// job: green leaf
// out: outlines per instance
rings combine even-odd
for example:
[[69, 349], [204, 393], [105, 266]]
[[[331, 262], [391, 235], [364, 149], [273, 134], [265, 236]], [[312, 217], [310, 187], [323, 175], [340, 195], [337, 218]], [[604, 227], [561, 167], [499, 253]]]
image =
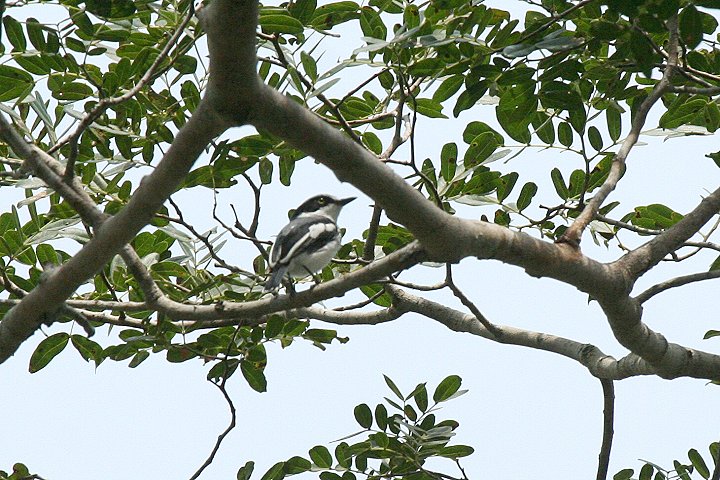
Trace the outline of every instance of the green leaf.
[[364, 133], [363, 132], [362, 137], [363, 142], [368, 149], [377, 155], [381, 154], [383, 148], [382, 143], [378, 136], [372, 132], [368, 131]]
[[699, 98], [695, 98], [687, 101], [679, 101], [673, 104], [661, 117], [659, 121], [660, 128], [673, 129], [687, 124], [691, 124], [701, 116], [707, 103], [705, 99]]
[[623, 469], [617, 473], [613, 476], [613, 480], [630, 480], [634, 474], [634, 470], [632, 469]]
[[354, 415], [356, 420], [362, 428], [369, 429], [372, 425], [373, 419], [371, 410], [368, 405], [363, 403], [358, 405], [354, 408]]
[[[34, 81], [32, 76], [23, 70], [13, 67], [5, 65], [0, 65], [0, 101], [6, 101], [14, 99], [28, 93], [34, 87]], [[5, 16], [5, 19], [10, 18]]]
[[654, 471], [654, 466], [648, 463], [644, 464], [646, 465], [643, 465], [640, 471], [639, 475], [638, 480], [650, 480], [652, 479], [652, 475]]
[[84, 360], [88, 361], [93, 360], [98, 366], [102, 359], [102, 354], [103, 348], [96, 342], [84, 336], [75, 334], [70, 337], [73, 345]]
[[443, 108], [442, 104], [432, 99], [424, 98], [418, 98], [413, 102], [409, 102], [409, 105], [418, 113], [425, 116], [432, 118], [442, 118], [447, 119], [448, 117], [441, 112]]
[[145, 360], [149, 357], [150, 353], [146, 350], [139, 350], [133, 357], [129, 364], [129, 368], [134, 368], [138, 366]]
[[5, 15], [2, 19], [6, 36], [16, 51], [25, 51], [27, 48], [27, 42], [24, 35], [22, 27], [19, 21], [9, 15]]
[[594, 126], [590, 126], [588, 129], [588, 138], [591, 146], [597, 151], [601, 151], [603, 146], [603, 142], [602, 137], [598, 129]]
[[305, 52], [306, 51], [301, 51], [300, 55], [301, 61], [303, 68], [310, 79], [314, 82], [317, 80], [318, 76], [317, 69], [317, 65], [314, 58], [310, 55]]
[[704, 460], [700, 454], [696, 449], [690, 449], [688, 452], [688, 456], [693, 466], [696, 470], [704, 479], [708, 479], [710, 476], [710, 472]]
[[135, 13], [136, 9], [133, 0], [86, 0], [85, 2], [87, 10], [99, 17], [104, 18], [118, 18], [127, 17]]
[[273, 13], [271, 14], [260, 15], [258, 22], [263, 31], [267, 33], [282, 33], [295, 35], [302, 34], [304, 30], [303, 24], [297, 19], [289, 15]]
[[570, 147], [573, 142], [573, 131], [569, 123], [565, 122], [560, 122], [558, 126], [558, 138], [561, 144], [566, 147]]
[[411, 65], [408, 69], [408, 73], [416, 77], [425, 76], [433, 76], [441, 71], [446, 66], [442, 59], [438, 58], [425, 58]]
[[441, 166], [440, 170], [442, 178], [447, 182], [451, 181], [454, 178], [457, 167], [458, 153], [458, 148], [456, 143], [447, 143], [442, 147], [441, 154]]
[[483, 132], [472, 140], [469, 147], [464, 156], [464, 165], [466, 168], [481, 164], [485, 160], [500, 146], [493, 132]]
[[551, 172], [551, 179], [558, 195], [564, 200], [566, 200], [570, 197], [570, 193], [564, 181], [562, 174], [558, 168], [554, 168]]
[[314, 27], [324, 30], [328, 30], [337, 25], [359, 17], [359, 5], [352, 1], [341, 1], [320, 6], [315, 10], [314, 15], [310, 23]]
[[685, 44], [689, 49], [693, 49], [699, 45], [703, 38], [703, 30], [702, 19], [700, 13], [694, 5], [690, 4], [681, 11], [679, 18], [679, 25], [680, 37]]
[[310, 461], [304, 458], [298, 456], [294, 456], [288, 460], [284, 463], [284, 470], [285, 474], [289, 475], [293, 475], [303, 473], [311, 469], [312, 465]]
[[304, 25], [306, 25], [310, 22], [317, 7], [317, 0], [296, 0], [298, 1], [291, 2], [288, 7], [289, 13], [296, 18]]
[[428, 395], [426, 386], [424, 383], [418, 385], [415, 390], [411, 394], [415, 401], [418, 407], [422, 412], [426, 412], [428, 407]]
[[715, 337], [720, 336], [720, 331], [716, 330], [708, 330], [703, 337], [703, 339], [707, 339]]
[[271, 161], [267, 158], [262, 158], [258, 165], [260, 178], [262, 184], [270, 184], [272, 181], [273, 165]]
[[437, 387], [433, 395], [433, 400], [437, 403], [447, 400], [459, 390], [462, 381], [460, 377], [456, 375], [450, 375], [441, 381]]
[[333, 459], [329, 451], [325, 446], [319, 445], [310, 449], [309, 454], [310, 458], [314, 464], [321, 468], [332, 468]]
[[35, 373], [43, 368], [67, 346], [70, 335], [64, 332], [59, 332], [48, 337], [40, 342], [31, 356], [29, 364], [29, 373]]
[[252, 363], [242, 359], [240, 363], [241, 372], [251, 388], [256, 391], [261, 393], [267, 391], [267, 381], [264, 374], [261, 369], [257, 367]]
[[51, 245], [47, 244], [41, 244], [36, 247], [36, 254], [38, 261], [41, 265], [51, 264], [58, 265], [62, 262], [60, 256]]
[[613, 141], [617, 141], [620, 138], [622, 129], [622, 120], [620, 111], [615, 108], [611, 107], [606, 109], [606, 119], [608, 128], [608, 132], [610, 137]]
[[457, 74], [449, 77], [443, 81], [434, 93], [432, 97], [436, 102], [443, 102], [447, 100], [457, 93], [464, 82], [464, 76]]
[[458, 458], [465, 457], [470, 455], [475, 451], [472, 447], [464, 445], [456, 445], [442, 448], [438, 453], [438, 455], [443, 457], [450, 458]]
[[340, 467], [348, 469], [351, 465], [351, 454], [347, 451], [349, 450], [347, 442], [340, 442], [336, 447], [334, 453], [336, 459]]
[[387, 29], [380, 16], [372, 7], [363, 6], [360, 15], [360, 25], [364, 36], [375, 38], [382, 40], [386, 40], [387, 34]]
[[387, 385], [390, 389], [399, 399], [404, 400], [404, 398], [399, 389], [393, 381], [387, 375], [383, 375], [385, 381]]
[[254, 469], [255, 465], [253, 461], [248, 461], [244, 466], [239, 469], [236, 476], [236, 480], [249, 480]]
[[285, 462], [279, 462], [274, 465], [262, 476], [261, 480], [282, 480], [285, 476], [285, 472], [284, 468]]
[[37, 19], [33, 18], [28, 18], [26, 21], [26, 29], [30, 40], [33, 46], [39, 51], [45, 51], [47, 46], [45, 38], [43, 34], [42, 26]]
[[279, 177], [281, 184], [286, 186], [290, 186], [291, 182], [291, 178], [295, 168], [296, 162], [292, 156], [284, 155], [279, 158]]
[[533, 182], [527, 182], [523, 187], [520, 193], [516, 204], [518, 211], [522, 211], [529, 206], [538, 189], [537, 185]]
[[375, 410], [375, 420], [377, 425], [380, 430], [386, 430], [388, 426], [388, 415], [387, 408], [382, 404], [377, 404]]

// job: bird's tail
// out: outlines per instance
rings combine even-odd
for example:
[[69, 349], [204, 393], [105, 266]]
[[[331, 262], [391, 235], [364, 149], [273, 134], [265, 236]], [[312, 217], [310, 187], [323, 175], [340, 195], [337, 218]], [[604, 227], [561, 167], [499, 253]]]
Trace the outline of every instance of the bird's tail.
[[272, 272], [270, 277], [265, 284], [264, 291], [267, 292], [277, 289], [279, 287], [282, 280], [287, 272], [289, 265], [276, 265]]

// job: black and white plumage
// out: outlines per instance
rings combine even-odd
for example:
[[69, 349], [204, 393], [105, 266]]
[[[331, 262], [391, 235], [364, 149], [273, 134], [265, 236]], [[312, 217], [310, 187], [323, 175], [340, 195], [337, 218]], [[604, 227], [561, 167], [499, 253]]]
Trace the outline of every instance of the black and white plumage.
[[299, 278], [314, 274], [327, 265], [338, 251], [341, 244], [341, 235], [336, 222], [342, 208], [356, 197], [339, 199], [329, 195], [317, 195], [303, 202], [294, 212], [288, 224], [280, 231], [272, 248], [270, 258], [271, 275], [265, 286], [265, 291], [270, 291], [276, 289], [286, 275]]

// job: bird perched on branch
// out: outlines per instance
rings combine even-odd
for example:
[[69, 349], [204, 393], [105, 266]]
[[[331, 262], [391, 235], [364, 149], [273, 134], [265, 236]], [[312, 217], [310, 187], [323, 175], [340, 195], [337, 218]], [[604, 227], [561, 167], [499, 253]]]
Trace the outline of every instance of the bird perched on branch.
[[270, 260], [271, 275], [263, 290], [268, 291], [276, 289], [286, 275], [298, 278], [313, 275], [327, 265], [338, 251], [340, 247], [341, 235], [336, 222], [341, 209], [356, 197], [339, 199], [329, 195], [317, 195], [303, 202], [293, 213], [288, 224], [280, 231], [271, 251]]

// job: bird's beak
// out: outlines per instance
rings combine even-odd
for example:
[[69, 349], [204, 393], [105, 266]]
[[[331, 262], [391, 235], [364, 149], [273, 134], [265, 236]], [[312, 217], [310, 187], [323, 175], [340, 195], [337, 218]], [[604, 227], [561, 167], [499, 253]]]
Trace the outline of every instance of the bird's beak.
[[347, 197], [349, 198], [342, 199], [338, 201], [339, 205], [343, 206], [347, 204], [356, 199], [356, 197]]

